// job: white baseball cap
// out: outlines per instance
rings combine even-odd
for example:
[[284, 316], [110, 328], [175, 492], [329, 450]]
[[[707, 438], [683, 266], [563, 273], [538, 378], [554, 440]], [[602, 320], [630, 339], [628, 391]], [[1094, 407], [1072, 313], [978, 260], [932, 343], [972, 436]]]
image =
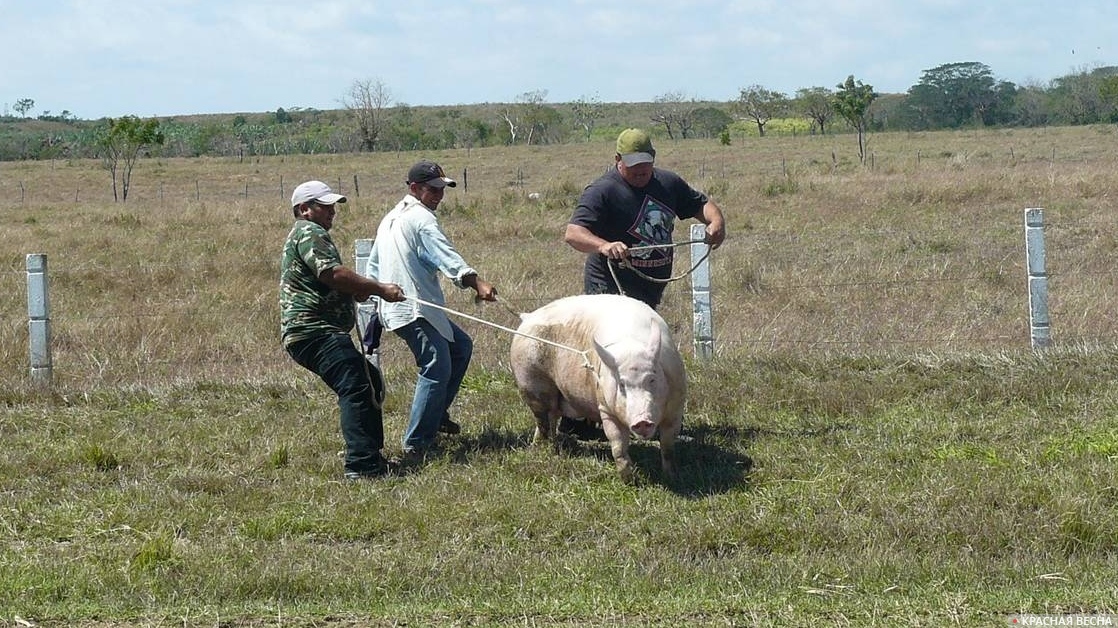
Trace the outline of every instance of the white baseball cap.
[[294, 189], [291, 199], [292, 206], [293, 208], [305, 203], [313, 201], [325, 205], [330, 205], [336, 203], [343, 203], [347, 202], [347, 197], [332, 192], [331, 188], [321, 181], [313, 180], [302, 183]]

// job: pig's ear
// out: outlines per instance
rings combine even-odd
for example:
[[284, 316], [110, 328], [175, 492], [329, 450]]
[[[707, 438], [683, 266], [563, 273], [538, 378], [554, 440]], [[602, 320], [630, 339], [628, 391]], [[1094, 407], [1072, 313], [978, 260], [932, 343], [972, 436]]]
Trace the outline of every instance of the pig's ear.
[[597, 339], [592, 339], [593, 346], [603, 365], [610, 371], [615, 372], [618, 370], [618, 365], [615, 356], [604, 346], [597, 341]]
[[659, 354], [662, 340], [663, 338], [661, 327], [654, 321], [650, 321], [649, 328], [649, 336], [646, 345], [648, 349], [650, 356], [655, 356]]

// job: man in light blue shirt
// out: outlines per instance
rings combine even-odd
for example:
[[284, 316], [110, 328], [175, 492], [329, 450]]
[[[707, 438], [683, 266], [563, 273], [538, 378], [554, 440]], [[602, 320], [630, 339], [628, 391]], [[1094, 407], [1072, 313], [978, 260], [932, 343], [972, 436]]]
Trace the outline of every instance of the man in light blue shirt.
[[472, 355], [472, 339], [440, 309], [419, 303], [411, 298], [441, 306], [445, 305], [445, 298], [437, 276], [441, 271], [457, 288], [472, 288], [481, 300], [496, 301], [496, 288], [483, 280], [455, 249], [439, 225], [435, 213], [447, 187], [457, 186], [436, 163], [424, 160], [417, 163], [409, 170], [407, 183], [409, 192], [382, 220], [378, 227], [366, 271], [369, 276], [400, 285], [409, 300], [395, 303], [381, 300], [377, 305], [380, 323], [405, 341], [416, 360], [418, 376], [408, 424], [403, 439], [404, 453], [409, 456], [421, 455], [434, 444], [438, 432], [457, 433], [461, 427], [450, 419], [448, 408], [455, 399]]

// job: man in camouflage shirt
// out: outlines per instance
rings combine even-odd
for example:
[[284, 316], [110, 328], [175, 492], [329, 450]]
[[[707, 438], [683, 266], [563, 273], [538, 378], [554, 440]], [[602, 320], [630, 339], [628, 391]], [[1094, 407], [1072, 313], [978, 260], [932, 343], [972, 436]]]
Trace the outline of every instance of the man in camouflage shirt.
[[374, 295], [388, 302], [403, 301], [404, 295], [401, 286], [364, 277], [342, 265], [340, 254], [328, 233], [333, 224], [337, 203], [346, 203], [346, 197], [332, 192], [327, 185], [319, 181], [308, 181], [295, 188], [291, 199], [295, 223], [284, 244], [280, 280], [281, 332], [283, 346], [295, 362], [319, 376], [338, 396], [341, 432], [345, 443], [345, 478], [352, 479], [374, 477], [388, 472], [389, 464], [381, 452], [384, 436], [381, 402], [384, 393], [381, 376], [357, 349], [350, 335], [356, 323], [355, 301], [363, 301]]

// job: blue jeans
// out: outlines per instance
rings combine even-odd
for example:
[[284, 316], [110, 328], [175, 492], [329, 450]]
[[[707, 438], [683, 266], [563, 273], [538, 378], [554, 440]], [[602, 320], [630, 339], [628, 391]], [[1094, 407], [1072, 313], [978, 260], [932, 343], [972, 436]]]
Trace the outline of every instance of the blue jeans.
[[448, 341], [426, 319], [421, 318], [393, 331], [406, 342], [414, 357], [418, 371], [418, 376], [407, 428], [402, 440], [405, 452], [425, 450], [435, 442], [439, 427], [444, 418], [449, 416], [448, 409], [456, 397], [472, 356], [472, 338], [451, 321], [453, 341]]
[[371, 372], [374, 368], [356, 348], [349, 334], [336, 333], [300, 341], [286, 349], [295, 362], [319, 376], [338, 396], [341, 432], [345, 443], [345, 472], [370, 473], [382, 462], [383, 434], [383, 415], [379, 400], [383, 398], [382, 382], [379, 374]]

